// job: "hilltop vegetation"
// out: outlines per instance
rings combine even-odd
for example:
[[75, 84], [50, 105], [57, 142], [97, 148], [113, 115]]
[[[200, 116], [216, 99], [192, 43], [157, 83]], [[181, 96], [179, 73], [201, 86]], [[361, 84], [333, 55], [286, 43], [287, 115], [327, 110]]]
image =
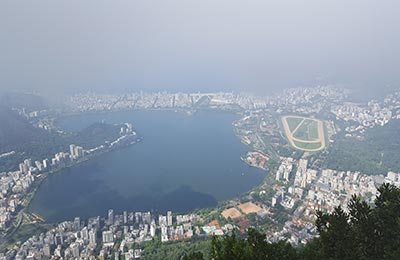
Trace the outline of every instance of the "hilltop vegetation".
[[390, 170], [397, 172], [400, 172], [400, 163], [397, 156], [400, 154], [400, 120], [392, 120], [387, 125], [380, 127], [380, 126], [367, 130], [365, 133], [364, 139], [360, 140], [355, 138], [346, 138], [343, 136], [338, 137], [335, 142], [330, 146], [329, 155], [325, 162], [326, 167], [332, 169], [346, 171], [360, 171], [366, 174], [386, 174]]
[[31, 94], [19, 93], [11, 92], [8, 92], [4, 93], [0, 93], [0, 103], [2, 106], [11, 108], [15, 107], [24, 108], [30, 111], [47, 109], [49, 105], [49, 101], [42, 97], [37, 95]]
[[31, 143], [35, 146], [35, 143], [39, 143], [43, 142], [48, 135], [45, 130], [38, 128], [33, 127], [26, 119], [20, 116], [14, 111], [7, 107], [3, 106], [0, 109], [0, 153], [7, 152], [13, 150], [17, 147], [23, 146], [27, 143]]
[[29, 109], [29, 111], [46, 109], [47, 107], [46, 101], [41, 97], [35, 95], [16, 93], [0, 93], [0, 147], [0, 154], [21, 148], [28, 148], [28, 144], [35, 146], [39, 145], [44, 142], [49, 138], [49, 133], [42, 129], [33, 127], [31, 123], [25, 118], [21, 116], [15, 111], [11, 109], [16, 107]]
[[6, 158], [0, 160], [0, 172], [4, 171], [15, 170], [20, 162], [27, 158], [31, 158], [34, 160], [42, 160], [51, 156], [58, 152], [63, 151], [67, 152], [70, 144], [82, 145], [85, 148], [92, 148], [102, 144], [106, 141], [114, 140], [119, 137], [119, 126], [112, 125], [101, 123], [95, 123], [77, 133], [69, 133], [61, 134], [44, 130], [33, 126], [27, 119], [8, 107], [2, 106], [0, 109], [0, 154], [12, 151], [15, 151], [16, 153]]

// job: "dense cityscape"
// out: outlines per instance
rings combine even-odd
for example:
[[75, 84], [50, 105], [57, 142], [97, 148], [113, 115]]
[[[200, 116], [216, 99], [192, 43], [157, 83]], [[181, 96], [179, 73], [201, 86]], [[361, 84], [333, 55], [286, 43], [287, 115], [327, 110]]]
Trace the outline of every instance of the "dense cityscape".
[[[138, 93], [119, 95], [103, 95], [92, 93], [71, 96], [67, 101], [69, 113], [80, 113], [125, 110], [171, 110], [185, 112], [192, 116], [201, 109], [230, 111], [241, 114], [241, 119], [232, 123], [233, 131], [249, 150], [241, 159], [250, 166], [259, 168], [267, 173], [263, 183], [237, 198], [222, 202], [213, 210], [185, 214], [168, 211], [166, 215], [156, 212], [115, 212], [110, 208], [107, 217], [94, 216], [86, 220], [78, 216], [73, 220], [56, 224], [44, 233], [34, 235], [21, 243], [10, 248], [0, 255], [0, 259], [139, 259], [144, 251], [143, 243], [156, 240], [166, 243], [174, 241], [228, 234], [234, 230], [244, 231], [254, 225], [267, 234], [267, 239], [270, 243], [285, 239], [294, 245], [305, 244], [317, 234], [314, 224], [316, 210], [332, 211], [337, 206], [345, 207], [354, 194], [362, 196], [370, 204], [378, 195], [377, 187], [383, 183], [390, 183], [400, 187], [400, 174], [395, 171], [389, 171], [385, 174], [368, 175], [360, 171], [329, 169], [323, 162], [327, 155], [325, 151], [315, 153], [304, 150], [300, 153], [289, 146], [282, 133], [281, 116], [294, 114], [304, 116], [304, 120], [293, 123], [293, 137], [308, 117], [321, 119], [325, 129], [322, 137], [329, 142], [328, 146], [334, 144], [341, 133], [345, 139], [362, 139], [367, 129], [384, 126], [391, 121], [400, 119], [400, 92], [389, 95], [381, 101], [372, 100], [364, 104], [350, 102], [348, 90], [329, 86], [291, 89], [281, 94], [269, 97], [260, 97], [246, 94], [224, 93]], [[33, 161], [27, 158], [17, 166], [18, 170], [1, 173], [0, 185], [1, 189], [0, 228], [5, 236], [18, 229], [24, 222], [39, 223], [45, 221], [41, 216], [24, 210], [35, 192], [36, 184], [46, 177], [62, 168], [71, 167], [100, 153], [137, 142], [140, 138], [131, 124], [120, 125], [120, 136], [115, 140], [96, 147], [82, 147], [71, 143], [69, 152], [62, 151], [49, 158]], [[35, 126], [51, 132], [62, 132], [53, 121], [61, 112], [26, 111], [21, 108], [14, 108]], [[10, 151], [0, 155], [5, 158], [16, 152]], [[307, 132], [309, 138], [311, 130], [309, 124]]]

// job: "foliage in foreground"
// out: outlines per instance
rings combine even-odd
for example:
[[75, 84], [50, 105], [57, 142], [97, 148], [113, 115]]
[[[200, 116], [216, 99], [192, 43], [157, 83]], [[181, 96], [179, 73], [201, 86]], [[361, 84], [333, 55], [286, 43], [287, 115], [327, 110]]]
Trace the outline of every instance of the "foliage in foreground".
[[[295, 248], [285, 241], [270, 244], [265, 241], [265, 235], [251, 229], [245, 238], [240, 238], [233, 234], [220, 238], [214, 237], [211, 244], [210, 255], [213, 260], [245, 260], [250, 259], [267, 260], [304, 260], [315, 260], [320, 259], [337, 260], [346, 260], [361, 259], [365, 260], [392, 259], [400, 259], [400, 189], [393, 185], [385, 184], [379, 188], [380, 195], [376, 198], [374, 208], [354, 195], [348, 206], [348, 214], [340, 206], [330, 213], [317, 212], [317, 219], [316, 224], [320, 237], [316, 238], [304, 247]], [[192, 252], [185, 255], [182, 259], [200, 260], [205, 258], [202, 252]]]
[[[203, 256], [207, 256], [210, 246], [210, 240], [198, 239], [199, 240], [184, 241], [186, 240], [176, 242], [168, 243], [163, 243], [159, 240], [154, 241], [145, 244], [144, 251], [142, 255], [142, 259], [146, 260], [171, 259], [179, 259], [185, 254], [193, 256], [189, 260], [205, 259], [203, 260], [209, 259], [207, 258], [204, 259]], [[194, 256], [201, 256], [201, 258], [195, 258]], [[195, 253], [189, 253], [193, 251]]]

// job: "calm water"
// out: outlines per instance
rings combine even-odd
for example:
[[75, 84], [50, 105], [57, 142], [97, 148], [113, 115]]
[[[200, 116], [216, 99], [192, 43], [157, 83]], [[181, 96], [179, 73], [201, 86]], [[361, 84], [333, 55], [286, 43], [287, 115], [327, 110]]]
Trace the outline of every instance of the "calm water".
[[240, 160], [240, 156], [246, 152], [246, 148], [233, 133], [231, 124], [238, 116], [221, 112], [202, 112], [192, 116], [167, 111], [142, 111], [140, 112], [118, 112], [103, 114], [86, 115], [66, 118], [58, 122], [61, 127], [69, 131], [77, 131], [95, 122], [104, 121], [110, 123], [131, 122], [144, 138], [142, 142], [123, 149], [110, 152], [77, 166], [62, 171], [49, 177], [44, 181], [31, 204], [32, 211], [40, 214], [50, 222], [69, 220], [76, 216], [87, 217], [105, 214], [110, 207], [118, 211], [129, 210], [127, 211], [154, 210], [163, 211], [170, 210], [183, 212], [198, 208], [213, 206], [220, 200], [228, 199], [247, 191], [261, 182], [265, 175], [262, 171], [249, 167]]

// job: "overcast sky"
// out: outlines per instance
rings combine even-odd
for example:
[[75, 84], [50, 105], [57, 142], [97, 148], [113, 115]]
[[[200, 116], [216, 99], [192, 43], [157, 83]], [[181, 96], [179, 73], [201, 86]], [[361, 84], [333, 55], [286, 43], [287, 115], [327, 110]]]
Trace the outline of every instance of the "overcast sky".
[[376, 88], [398, 84], [400, 77], [400, 1], [353, 1], [349, 0], [285, 1], [185, 0], [131, 0], [127, 1], [39, 0], [31, 1], [1, 0], [0, 8], [0, 89], [17, 88], [51, 93], [56, 91], [67, 92], [91, 90], [111, 91], [142, 90], [194, 91], [241, 90], [264, 92], [285, 87], [307, 86], [327, 82], [369, 88]]

